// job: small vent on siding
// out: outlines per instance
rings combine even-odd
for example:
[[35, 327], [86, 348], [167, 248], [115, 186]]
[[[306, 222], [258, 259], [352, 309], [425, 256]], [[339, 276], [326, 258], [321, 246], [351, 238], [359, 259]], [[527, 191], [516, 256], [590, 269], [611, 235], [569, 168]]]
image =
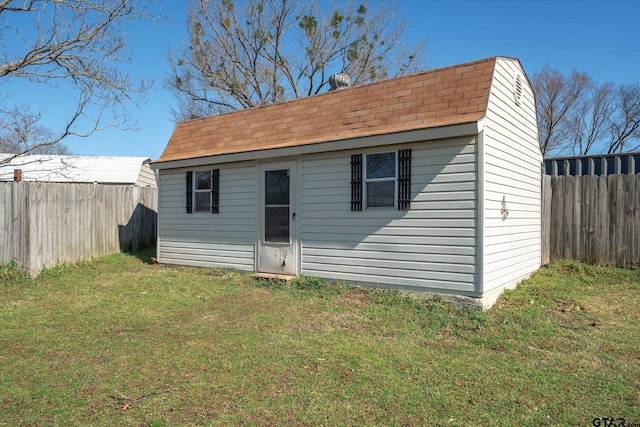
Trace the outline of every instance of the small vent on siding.
[[522, 75], [520, 73], [516, 73], [514, 76], [514, 86], [513, 90], [514, 94], [514, 100], [517, 106], [521, 105], [523, 89]]

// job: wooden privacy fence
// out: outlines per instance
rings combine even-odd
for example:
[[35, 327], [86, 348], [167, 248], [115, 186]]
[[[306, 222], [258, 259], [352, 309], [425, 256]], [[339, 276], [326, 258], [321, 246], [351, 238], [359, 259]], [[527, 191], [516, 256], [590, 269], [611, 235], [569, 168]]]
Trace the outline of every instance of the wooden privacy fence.
[[154, 245], [156, 241], [157, 201], [157, 187], [115, 186], [92, 184], [65, 184], [30, 182], [1, 182], [0, 187], [0, 264], [16, 261], [35, 275], [44, 267], [49, 267], [61, 262], [70, 262], [116, 252], [133, 250]]
[[592, 264], [640, 265], [640, 174], [629, 175], [589, 176], [562, 176], [554, 177], [544, 176], [542, 192], [542, 222], [543, 264], [552, 259], [573, 259]]

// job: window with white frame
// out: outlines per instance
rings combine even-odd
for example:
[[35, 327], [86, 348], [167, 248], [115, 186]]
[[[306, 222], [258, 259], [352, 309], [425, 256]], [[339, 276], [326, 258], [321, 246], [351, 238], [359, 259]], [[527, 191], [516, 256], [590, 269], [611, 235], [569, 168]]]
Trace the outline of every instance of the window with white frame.
[[357, 153], [351, 155], [351, 211], [362, 211], [363, 207], [369, 209], [388, 209], [409, 210], [411, 203], [411, 148], [405, 148], [394, 152], [363, 154]]
[[366, 208], [395, 208], [397, 199], [396, 195], [397, 181], [396, 152], [387, 152], [385, 153], [366, 154], [365, 159], [365, 169], [364, 178], [366, 201]]
[[211, 171], [195, 171], [194, 200], [194, 212], [209, 212], [211, 204]]
[[219, 169], [202, 171], [188, 171], [186, 174], [186, 209], [187, 213], [202, 212], [219, 213]]

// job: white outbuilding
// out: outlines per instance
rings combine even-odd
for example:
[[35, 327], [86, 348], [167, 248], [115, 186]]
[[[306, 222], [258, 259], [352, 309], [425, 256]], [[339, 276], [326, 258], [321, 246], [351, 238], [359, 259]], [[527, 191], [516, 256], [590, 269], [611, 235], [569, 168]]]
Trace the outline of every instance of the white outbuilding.
[[21, 181], [61, 183], [94, 183], [108, 185], [133, 185], [145, 187], [157, 187], [156, 175], [149, 165], [151, 159], [146, 157], [96, 156], [64, 155], [23, 155], [18, 157], [8, 154], [0, 154], [0, 181], [12, 181], [19, 175]]
[[159, 176], [158, 259], [160, 263], [236, 269], [265, 274], [317, 276], [365, 285], [466, 296], [477, 299], [484, 307], [492, 305], [503, 290], [514, 286], [541, 266], [541, 154], [538, 143], [534, 93], [518, 59], [496, 57], [353, 87], [343, 88], [301, 99], [179, 123], [161, 157], [151, 164]]

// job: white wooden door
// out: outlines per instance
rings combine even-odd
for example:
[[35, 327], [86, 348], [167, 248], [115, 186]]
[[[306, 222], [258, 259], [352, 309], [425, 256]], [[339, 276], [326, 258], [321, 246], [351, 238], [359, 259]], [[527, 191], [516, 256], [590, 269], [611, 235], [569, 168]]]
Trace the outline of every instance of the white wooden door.
[[258, 252], [259, 252], [258, 265], [259, 272], [289, 275], [296, 275], [296, 255], [295, 251], [296, 241], [294, 222], [296, 218], [295, 205], [295, 162], [282, 162], [284, 163], [266, 164], [261, 166], [260, 183], [261, 190], [260, 205], [261, 235], [259, 239]]

